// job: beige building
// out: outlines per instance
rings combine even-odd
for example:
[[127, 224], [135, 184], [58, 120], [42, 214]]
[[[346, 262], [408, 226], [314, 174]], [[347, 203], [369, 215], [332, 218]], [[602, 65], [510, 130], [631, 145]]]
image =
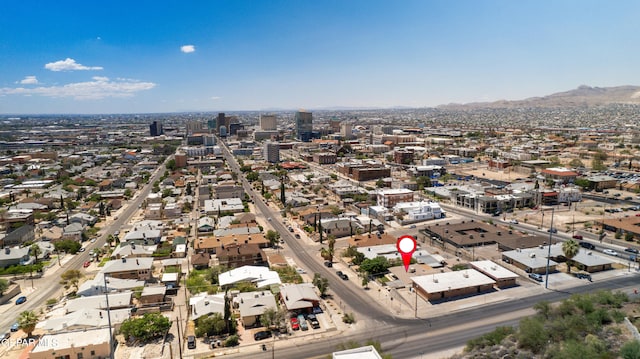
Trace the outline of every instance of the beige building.
[[109, 357], [109, 328], [100, 328], [102, 329], [86, 330], [75, 332], [68, 332], [56, 334], [46, 334], [41, 337], [29, 354], [29, 359], [74, 358], [72, 359], [80, 358], [86, 359], [95, 358], [105, 358]]

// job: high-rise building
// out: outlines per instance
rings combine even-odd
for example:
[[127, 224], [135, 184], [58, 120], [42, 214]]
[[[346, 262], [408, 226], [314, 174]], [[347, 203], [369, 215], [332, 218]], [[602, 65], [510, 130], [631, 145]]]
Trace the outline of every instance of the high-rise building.
[[161, 122], [157, 121], [153, 121], [150, 125], [150, 136], [159, 136], [163, 134], [163, 126]]
[[311, 112], [301, 111], [295, 112], [295, 121], [296, 125], [297, 139], [304, 142], [308, 142], [313, 136], [313, 118]]
[[203, 123], [199, 121], [188, 121], [186, 124], [186, 129], [187, 135], [191, 135], [195, 133], [199, 133], [203, 132], [204, 128], [203, 127]]
[[218, 123], [216, 118], [212, 118], [207, 121], [207, 127], [211, 134], [212, 133], [216, 133], [217, 129], [217, 123]]
[[280, 147], [279, 143], [275, 142], [267, 142], [264, 144], [263, 151], [263, 156], [265, 160], [271, 163], [276, 163], [280, 161], [279, 153], [280, 151]]
[[268, 114], [270, 115], [260, 115], [260, 129], [263, 131], [270, 131], [277, 130], [277, 123], [276, 116], [272, 114]]
[[351, 139], [352, 135], [352, 124], [348, 123], [342, 123], [340, 127], [340, 135], [345, 139]]

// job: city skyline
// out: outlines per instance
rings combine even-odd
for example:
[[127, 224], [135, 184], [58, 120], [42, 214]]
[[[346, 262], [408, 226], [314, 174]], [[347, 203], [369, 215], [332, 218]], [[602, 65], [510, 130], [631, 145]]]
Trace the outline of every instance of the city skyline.
[[640, 84], [640, 76], [634, 67], [638, 36], [635, 17], [640, 7], [636, 2], [561, 1], [557, 2], [461, 1], [454, 3], [435, 1], [407, 1], [399, 3], [380, 1], [359, 1], [295, 2], [203, 1], [161, 4], [145, 1], [131, 3], [119, 1], [101, 4], [47, 1], [37, 6], [18, 2], [7, 3], [0, 17], [6, 30], [0, 36], [0, 114], [80, 114], [215, 111], [266, 111], [282, 109], [429, 107], [445, 104], [524, 99], [572, 89], [581, 85], [612, 86]]

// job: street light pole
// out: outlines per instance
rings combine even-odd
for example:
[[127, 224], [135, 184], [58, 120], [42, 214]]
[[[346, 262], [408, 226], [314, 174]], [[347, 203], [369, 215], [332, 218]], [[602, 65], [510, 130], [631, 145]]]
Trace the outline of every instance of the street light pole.
[[113, 347], [114, 349], [113, 342], [113, 337], [111, 320], [110, 313], [110, 308], [108, 294], [107, 283], [107, 277], [106, 272], [103, 276], [105, 292], [105, 295], [107, 310], [108, 327], [109, 331], [109, 347], [110, 345], [109, 354], [109, 358], [112, 359], [114, 358]]
[[551, 222], [549, 232], [549, 237], [548, 252], [546, 268], [545, 289], [548, 289], [548, 282], [549, 276], [550, 262], [551, 248], [553, 232], [553, 226], [554, 212], [555, 208], [552, 208]]

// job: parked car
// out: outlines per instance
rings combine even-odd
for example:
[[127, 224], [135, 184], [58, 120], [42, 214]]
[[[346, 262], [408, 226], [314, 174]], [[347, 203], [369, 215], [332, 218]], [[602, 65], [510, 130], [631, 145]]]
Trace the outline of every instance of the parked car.
[[543, 280], [543, 276], [537, 273], [530, 273], [528, 277], [539, 282], [542, 282]]
[[27, 300], [28, 299], [24, 296], [20, 296], [16, 301], [15, 304], [18, 305], [25, 303]]
[[315, 314], [308, 314], [307, 317], [307, 319], [313, 329], [317, 329], [320, 328], [320, 325], [318, 320]]
[[626, 252], [637, 254], [639, 253], [639, 250], [638, 249], [629, 247], [630, 248], [626, 248], [625, 251]]
[[517, 219], [513, 219], [508, 223], [515, 224], [519, 224], [519, 221]]
[[344, 280], [348, 280], [348, 276], [341, 271], [337, 271], [336, 273], [340, 278]]
[[10, 332], [6, 332], [2, 337], [0, 340], [1, 341], [6, 341], [10, 338], [11, 334]]
[[272, 335], [270, 331], [260, 331], [255, 333], [254, 334], [254, 340], [257, 340], [255, 341], [266, 339], [271, 337]]
[[330, 261], [325, 261], [324, 264], [326, 267], [331, 268], [332, 266], [332, 262]]
[[410, 229], [414, 229], [417, 227], [415, 226], [417, 225], [413, 224], [409, 226]]
[[613, 256], [618, 256], [618, 254], [615, 250], [609, 249], [604, 249], [603, 252], [605, 254]]
[[301, 238], [299, 234], [297, 232], [294, 236], [296, 239], [300, 239]]
[[305, 318], [303, 314], [299, 314], [297, 318], [299, 323], [299, 325], [302, 331], [304, 331], [308, 330], [308, 327]]
[[590, 281], [592, 281], [591, 275], [587, 273], [575, 273], [576, 278], [581, 279], [586, 279]]
[[582, 241], [578, 243], [580, 244], [579, 245], [584, 248], [591, 250], [595, 250], [596, 249], [595, 245], [592, 244], [587, 242]]
[[299, 322], [297, 318], [298, 317], [292, 317], [290, 320], [292, 330], [298, 330], [300, 329]]
[[551, 233], [555, 233], [553, 234], [557, 233], [557, 229], [552, 227], [553, 228], [548, 229], [547, 232]]
[[14, 332], [18, 331], [20, 327], [19, 324], [20, 323], [15, 322], [17, 323], [12, 324], [11, 328], [10, 326], [10, 331], [13, 332]]
[[90, 266], [91, 262], [90, 261], [86, 261], [83, 263], [83, 267], [86, 268]]
[[572, 238], [580, 240], [584, 239], [583, 238], [583, 236], [581, 235], [575, 234], [577, 235], [573, 235]]

